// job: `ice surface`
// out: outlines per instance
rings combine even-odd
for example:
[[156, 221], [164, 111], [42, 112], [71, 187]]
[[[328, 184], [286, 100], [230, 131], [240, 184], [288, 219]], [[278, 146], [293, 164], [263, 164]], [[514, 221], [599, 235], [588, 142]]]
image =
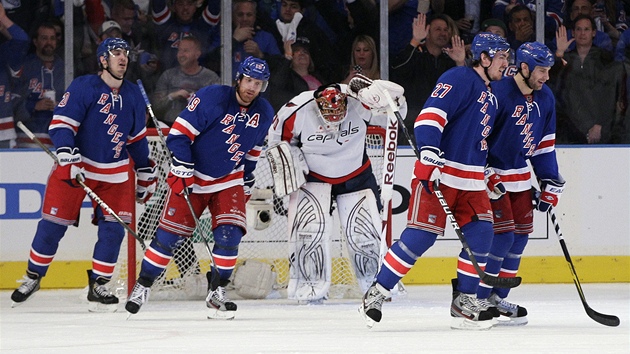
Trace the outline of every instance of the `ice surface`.
[[512, 291], [509, 300], [526, 307], [529, 312], [529, 324], [521, 327], [495, 327], [488, 331], [458, 331], [450, 329], [449, 307], [451, 296], [450, 286], [407, 286], [407, 294], [394, 297], [394, 301], [384, 304], [382, 321], [369, 330], [357, 310], [360, 300], [333, 300], [321, 305], [299, 305], [289, 300], [239, 300], [236, 318], [231, 321], [207, 320], [204, 301], [148, 301], [138, 314], [128, 319], [122, 301], [117, 312], [112, 314], [89, 314], [83, 290], [40, 290], [30, 301], [11, 309], [10, 291], [0, 291], [0, 352], [5, 353], [99, 353], [178, 352], [203, 353], [469, 353], [630, 353], [630, 283], [616, 284], [582, 284], [587, 301], [594, 310], [621, 317], [620, 327], [605, 327], [587, 317], [574, 284], [524, 284]]

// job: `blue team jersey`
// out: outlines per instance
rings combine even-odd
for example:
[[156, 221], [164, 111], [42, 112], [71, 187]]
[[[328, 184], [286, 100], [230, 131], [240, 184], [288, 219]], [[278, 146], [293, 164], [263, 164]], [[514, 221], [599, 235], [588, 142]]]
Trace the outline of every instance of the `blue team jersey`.
[[147, 167], [149, 152], [146, 136], [146, 108], [138, 86], [125, 80], [118, 90], [110, 88], [98, 75], [87, 75], [74, 79], [55, 110], [49, 129], [49, 133], [55, 147], [78, 147], [82, 156], [82, 163], [85, 169], [86, 178], [120, 184], [128, 179], [129, 153], [131, 155], [137, 167]]
[[485, 186], [483, 173], [486, 164], [487, 152], [487, 145], [486, 138], [490, 133], [494, 120], [497, 107], [497, 100], [487, 87], [484, 81], [471, 67], [455, 67], [447, 71], [439, 78], [434, 90], [427, 100], [414, 125], [414, 131], [417, 144], [420, 149], [424, 146], [438, 147], [444, 153], [445, 163], [440, 181], [448, 186], [462, 190], [485, 190]]
[[496, 173], [500, 175], [503, 183], [507, 190], [513, 192], [529, 190], [531, 186], [530, 177], [530, 170], [526, 160], [530, 160], [538, 177], [542, 179], [559, 179], [555, 148], [555, 128], [556, 124], [555, 107], [555, 100], [552, 92], [547, 85], [543, 85], [542, 89], [529, 95], [523, 95], [517, 85], [513, 77], [507, 77], [499, 81], [491, 83], [492, 90], [499, 102], [499, 107], [492, 134], [487, 138], [489, 147], [488, 165], [494, 168]]
[[195, 180], [194, 191], [198, 193], [211, 193], [237, 185], [243, 185], [243, 178], [254, 170], [268, 131], [273, 119], [274, 112], [269, 102], [259, 96], [247, 107], [240, 106], [236, 98], [236, 91], [234, 87], [219, 85], [211, 85], [200, 89], [190, 100], [187, 106], [175, 121], [167, 138], [167, 145], [177, 160], [193, 163]]

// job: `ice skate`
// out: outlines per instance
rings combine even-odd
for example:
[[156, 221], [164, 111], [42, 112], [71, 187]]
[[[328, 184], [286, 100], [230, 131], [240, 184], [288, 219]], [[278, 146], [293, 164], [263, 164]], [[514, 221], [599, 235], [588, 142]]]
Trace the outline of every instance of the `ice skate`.
[[368, 290], [363, 297], [361, 307], [360, 305], [359, 312], [365, 317], [367, 328], [372, 328], [375, 323], [380, 321], [382, 317], [381, 309], [384, 300], [391, 297], [390, 291], [386, 289], [381, 285], [375, 282]]
[[[237, 309], [237, 305], [226, 298], [225, 293], [225, 287], [229, 284], [229, 280], [220, 280], [220, 284], [213, 291], [211, 281], [208, 279], [210, 286], [206, 300], [206, 305], [209, 309], [207, 319], [223, 319], [230, 320], [234, 318]], [[206, 274], [210, 278], [211, 271]]]
[[125, 308], [129, 314], [129, 316], [132, 314], [136, 314], [140, 309], [142, 305], [148, 301], [152, 284], [143, 278], [139, 278], [136, 283], [129, 298], [126, 303]]
[[27, 274], [23, 278], [17, 281], [23, 283], [12, 293], [11, 298], [13, 302], [11, 307], [16, 307], [32, 297], [32, 295], [40, 289], [41, 277], [36, 273], [31, 272], [27, 270]]
[[[486, 299], [475, 298], [478, 307], [479, 307], [483, 310], [488, 311], [492, 314], [494, 319], [500, 317], [500, 313], [498, 309]], [[454, 300], [461, 292], [457, 290], [458, 280], [457, 278], [451, 279], [452, 289], [452, 299]]]
[[511, 303], [499, 297], [497, 294], [493, 293], [488, 299], [488, 303], [489, 302], [498, 308], [499, 311], [502, 316], [497, 321], [496, 325], [511, 326], [520, 326], [528, 324], [527, 314], [527, 309], [516, 304]]
[[95, 312], [103, 313], [112, 312], [116, 312], [119, 299], [114, 295], [110, 291], [106, 285], [109, 281], [109, 279], [100, 276], [95, 279], [90, 278], [92, 271], [88, 269], [89, 282], [87, 300], [88, 298], [88, 312]]
[[452, 302], [450, 313], [452, 317], [451, 328], [455, 329], [472, 330], [485, 330], [489, 329], [493, 326], [494, 322], [492, 313], [483, 309], [479, 304], [474, 294], [459, 293]]

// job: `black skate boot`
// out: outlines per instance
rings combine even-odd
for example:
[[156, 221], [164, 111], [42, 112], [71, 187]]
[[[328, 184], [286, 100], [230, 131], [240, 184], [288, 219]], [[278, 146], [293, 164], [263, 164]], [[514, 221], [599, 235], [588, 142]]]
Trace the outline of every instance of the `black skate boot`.
[[[477, 305], [483, 309], [490, 312], [493, 316], [494, 318], [498, 318], [500, 316], [500, 312], [498, 308], [487, 300], [485, 299], [478, 299], [477, 297], [476, 302], [477, 300]], [[452, 287], [452, 296], [453, 300], [461, 293], [457, 290], [458, 280], [457, 278], [453, 278], [451, 281]]]
[[16, 307], [30, 298], [34, 293], [40, 289], [41, 277], [36, 273], [27, 270], [25, 275], [22, 279], [17, 281], [23, 283], [12, 293], [11, 298], [13, 302], [11, 307]]
[[87, 300], [88, 298], [88, 310], [91, 312], [116, 312], [119, 299], [111, 293], [106, 285], [110, 280], [110, 279], [100, 276], [95, 279], [92, 279], [92, 270], [87, 270], [89, 282]]
[[381, 308], [383, 303], [387, 298], [391, 298], [391, 293], [381, 285], [375, 282], [364, 295], [362, 301], [359, 311], [364, 317], [368, 328], [372, 328], [375, 322], [380, 322], [382, 316]]
[[[234, 318], [237, 305], [226, 298], [225, 293], [225, 288], [229, 283], [231, 281], [222, 279], [219, 281], [219, 285], [215, 287], [212, 281], [212, 273], [210, 270], [207, 274], [209, 289], [206, 299], [206, 305], [210, 310], [208, 314], [208, 319], [223, 319], [230, 320]], [[214, 276], [218, 275], [215, 271]]]
[[131, 294], [128, 299], [126, 303], [125, 308], [130, 314], [136, 314], [140, 309], [142, 305], [148, 301], [152, 284], [153, 282], [147, 279], [140, 277], [136, 282], [133, 289]]
[[526, 325], [528, 322], [527, 316], [528, 312], [524, 307], [518, 305], [507, 301], [498, 296], [497, 294], [493, 293], [488, 299], [488, 301], [496, 306], [503, 317], [502, 317], [497, 321], [497, 325], [514, 326], [519, 326]]

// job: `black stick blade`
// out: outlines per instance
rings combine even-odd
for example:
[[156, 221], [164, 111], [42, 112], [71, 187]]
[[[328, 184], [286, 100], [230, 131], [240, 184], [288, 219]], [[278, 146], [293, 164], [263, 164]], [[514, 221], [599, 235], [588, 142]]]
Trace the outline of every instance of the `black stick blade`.
[[486, 274], [481, 277], [481, 279], [484, 283], [490, 286], [500, 288], [512, 288], [516, 287], [520, 285], [522, 281], [522, 277], [497, 277]]
[[620, 325], [620, 320], [617, 316], [604, 314], [598, 312], [589, 307], [588, 305], [584, 304], [587, 315], [592, 319], [597, 322], [603, 325], [607, 326], [616, 327]]

